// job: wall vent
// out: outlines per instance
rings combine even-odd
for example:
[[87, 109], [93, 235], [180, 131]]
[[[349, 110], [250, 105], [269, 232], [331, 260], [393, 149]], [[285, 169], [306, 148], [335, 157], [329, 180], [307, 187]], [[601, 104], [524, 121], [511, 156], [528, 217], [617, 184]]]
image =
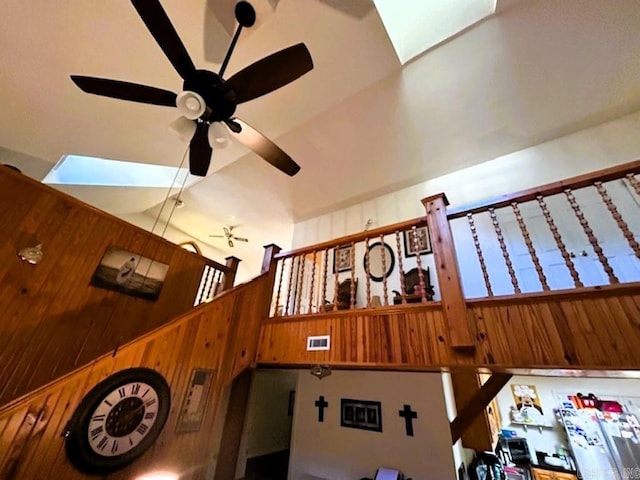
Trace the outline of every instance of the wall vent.
[[330, 350], [330, 335], [324, 335], [322, 336], [311, 336], [307, 338], [307, 351], [326, 350]]

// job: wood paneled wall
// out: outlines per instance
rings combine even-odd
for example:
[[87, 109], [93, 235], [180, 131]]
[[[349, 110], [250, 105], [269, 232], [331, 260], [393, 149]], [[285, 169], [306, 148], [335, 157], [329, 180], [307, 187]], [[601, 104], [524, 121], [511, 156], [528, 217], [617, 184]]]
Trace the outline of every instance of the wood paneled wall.
[[[205, 262], [210, 262], [148, 232], [89, 206], [69, 196], [4, 167], [0, 167], [0, 300], [0, 406], [34, 389], [163, 324], [191, 308]], [[151, 301], [88, 285], [92, 275], [109, 245], [117, 246], [170, 265], [159, 300]], [[18, 259], [17, 252], [24, 247], [34, 246], [41, 242], [45, 256], [38, 265], [30, 265]]]
[[[202, 479], [215, 455], [211, 434], [221, 393], [234, 373], [241, 370], [244, 360], [230, 363], [224, 359], [240, 357], [254, 359], [259, 323], [249, 319], [259, 318], [265, 308], [256, 292], [269, 291], [269, 275], [263, 275], [222, 295], [210, 303], [201, 305], [168, 324], [120, 348], [115, 356], [108, 355], [0, 410], [0, 479], [62, 478], [69, 480], [91, 478], [76, 471], [66, 459], [64, 451], [64, 440], [60, 435], [75, 409], [85, 394], [97, 383], [111, 374], [122, 369], [138, 366], [153, 368], [165, 376], [171, 388], [171, 413], [162, 433], [155, 445], [130, 467], [101, 479], [131, 479], [142, 473], [162, 469], [184, 474], [180, 479]], [[197, 432], [175, 434], [176, 423], [192, 368], [215, 369], [217, 373], [201, 429]]]
[[[477, 333], [475, 340], [476, 350], [468, 352], [456, 350], [449, 344], [441, 303], [437, 302], [424, 306], [391, 307], [384, 309], [336, 312], [321, 315], [292, 317], [270, 320], [264, 323], [256, 359], [259, 364], [307, 365], [317, 363], [348, 367], [415, 370], [435, 370], [443, 368], [474, 369], [484, 366], [496, 371], [522, 368], [640, 369], [640, 286], [635, 284], [579, 289], [563, 292], [543, 293], [467, 301], [467, 318]], [[307, 336], [331, 334], [331, 351], [306, 351]]]

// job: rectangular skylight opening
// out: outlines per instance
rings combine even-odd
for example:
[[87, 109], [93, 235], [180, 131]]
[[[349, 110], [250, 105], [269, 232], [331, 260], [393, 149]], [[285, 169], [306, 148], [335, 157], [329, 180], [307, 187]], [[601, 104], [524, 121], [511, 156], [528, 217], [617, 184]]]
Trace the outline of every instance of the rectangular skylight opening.
[[42, 181], [42, 183], [56, 185], [112, 186], [161, 188], [178, 187], [184, 183], [188, 186], [195, 182], [196, 178], [190, 175], [188, 169], [162, 165], [139, 163], [69, 154], [62, 157]]
[[404, 64], [413, 58], [485, 18], [495, 13], [497, 0], [374, 0], [378, 12], [401, 63]]

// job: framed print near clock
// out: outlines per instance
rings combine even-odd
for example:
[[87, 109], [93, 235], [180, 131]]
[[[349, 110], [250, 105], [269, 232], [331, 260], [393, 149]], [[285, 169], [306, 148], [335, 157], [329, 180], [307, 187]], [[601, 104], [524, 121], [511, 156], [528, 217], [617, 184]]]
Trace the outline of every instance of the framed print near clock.
[[146, 368], [132, 368], [117, 372], [93, 387], [83, 399], [75, 411], [67, 427], [65, 448], [67, 456], [71, 463], [82, 472], [90, 474], [105, 474], [125, 467], [133, 462], [151, 447], [161, 433], [170, 411], [170, 389], [164, 377], [154, 370]]

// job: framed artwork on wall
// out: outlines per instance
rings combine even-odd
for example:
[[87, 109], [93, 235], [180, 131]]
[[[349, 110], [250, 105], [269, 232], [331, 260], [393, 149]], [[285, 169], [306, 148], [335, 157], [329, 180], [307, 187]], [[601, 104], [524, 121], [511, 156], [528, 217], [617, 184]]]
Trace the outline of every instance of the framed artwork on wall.
[[341, 422], [341, 426], [350, 428], [354, 428], [373, 431], [382, 432], [381, 402], [374, 401], [347, 399], [341, 399], [341, 409], [340, 414]]
[[157, 300], [162, 289], [169, 265], [157, 261], [115, 246], [109, 246], [91, 278], [90, 285], [99, 287], [150, 300]]
[[428, 229], [425, 225], [424, 227], [404, 231], [403, 238], [404, 236], [404, 245], [405, 257], [415, 256], [418, 254], [432, 253], [432, 249]]
[[215, 371], [208, 369], [194, 368], [192, 372], [182, 404], [176, 426], [176, 433], [187, 432], [195, 432], [200, 430], [205, 414], [211, 386], [213, 382]]
[[351, 244], [346, 246], [340, 247], [334, 250], [333, 273], [348, 271], [352, 270], [352, 248]]

